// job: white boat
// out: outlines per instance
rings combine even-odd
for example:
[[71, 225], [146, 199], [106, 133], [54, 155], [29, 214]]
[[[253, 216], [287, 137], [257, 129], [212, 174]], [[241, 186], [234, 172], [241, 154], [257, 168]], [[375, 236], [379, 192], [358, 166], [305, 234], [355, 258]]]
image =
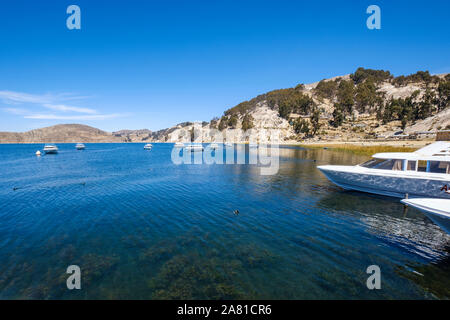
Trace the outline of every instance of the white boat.
[[174, 146], [174, 147], [179, 148], [181, 148], [185, 146], [184, 143], [180, 142], [176, 142]]
[[233, 143], [227, 142], [223, 144], [227, 147], [233, 147]]
[[184, 150], [189, 151], [203, 151], [204, 149], [204, 147], [200, 144], [189, 144], [184, 147]]
[[45, 154], [56, 154], [58, 151], [58, 149], [56, 145], [45, 145], [43, 150]]
[[318, 168], [330, 181], [345, 189], [377, 194], [381, 195], [404, 198], [407, 193], [410, 198], [418, 198], [422, 197], [433, 198], [446, 198], [450, 199], [450, 157], [449, 153], [450, 147], [450, 142], [439, 141], [414, 152], [396, 153], [379, 153], [372, 156], [372, 159], [362, 164], [354, 166], [328, 165], [318, 166]]
[[420, 210], [422, 211], [435, 223], [448, 233], [450, 233], [450, 199], [441, 199], [419, 198], [413, 199], [405, 199], [401, 200], [402, 203]]
[[76, 147], [77, 150], [84, 150], [86, 148], [84, 144], [82, 143], [77, 143], [75, 147]]
[[258, 144], [254, 143], [249, 143], [249, 148], [258, 148]]
[[151, 150], [153, 146], [152, 144], [146, 144], [144, 147], [145, 150]]

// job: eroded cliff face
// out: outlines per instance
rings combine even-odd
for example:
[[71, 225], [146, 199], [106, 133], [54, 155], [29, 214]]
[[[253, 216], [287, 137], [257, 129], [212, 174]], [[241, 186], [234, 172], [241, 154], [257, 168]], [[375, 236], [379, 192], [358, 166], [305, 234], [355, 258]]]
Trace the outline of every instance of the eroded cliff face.
[[247, 131], [242, 128], [243, 115], [239, 118], [234, 128], [227, 128], [223, 130], [218, 130], [218, 128], [210, 123], [205, 124], [199, 123], [189, 123], [170, 128], [167, 132], [160, 136], [155, 136], [153, 141], [158, 142], [216, 142], [230, 142], [237, 143], [252, 142], [259, 143], [274, 142], [279, 140], [286, 141], [286, 137], [294, 137], [294, 132], [291, 125], [284, 119], [279, 117], [277, 111], [270, 109], [265, 102], [261, 102], [257, 107], [249, 113], [253, 119], [253, 127]]

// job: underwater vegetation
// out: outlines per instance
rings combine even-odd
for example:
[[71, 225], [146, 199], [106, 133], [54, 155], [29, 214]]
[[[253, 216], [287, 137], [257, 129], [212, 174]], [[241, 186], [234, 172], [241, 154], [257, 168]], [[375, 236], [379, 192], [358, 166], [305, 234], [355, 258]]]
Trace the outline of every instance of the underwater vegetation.
[[202, 241], [202, 237], [188, 233], [172, 240], [164, 240], [147, 249], [140, 257], [141, 263], [154, 263], [159, 264], [155, 275], [150, 278], [147, 283], [151, 291], [153, 299], [255, 299], [257, 294], [253, 289], [246, 286], [242, 276], [254, 269], [270, 267], [275, 261], [275, 255], [268, 250], [253, 243], [239, 245], [234, 248], [222, 251], [207, 246], [207, 242]]
[[450, 280], [447, 275], [450, 274], [450, 261], [448, 258], [434, 264], [407, 266], [408, 267], [399, 266], [396, 271], [400, 275], [411, 280], [418, 285], [423, 288], [435, 298], [442, 299], [450, 299]]

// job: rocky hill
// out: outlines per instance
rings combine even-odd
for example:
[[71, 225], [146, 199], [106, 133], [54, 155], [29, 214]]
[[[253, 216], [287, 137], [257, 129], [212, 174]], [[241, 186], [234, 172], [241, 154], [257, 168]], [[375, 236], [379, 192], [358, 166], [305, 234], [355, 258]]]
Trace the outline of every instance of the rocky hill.
[[122, 138], [114, 136], [110, 133], [85, 125], [75, 124], [65, 124], [63, 125], [57, 125], [33, 130], [21, 133], [4, 132], [0, 132], [0, 143], [62, 143], [93, 142], [123, 142]]
[[300, 84], [293, 88], [276, 90], [260, 95], [249, 101], [245, 101], [225, 111], [221, 118], [215, 118], [210, 121], [196, 124], [188, 122], [153, 133], [152, 140], [164, 142], [191, 141], [194, 131], [205, 142], [215, 141], [214, 130], [219, 130], [230, 140], [236, 142], [248, 142], [248, 135], [243, 134], [243, 130], [257, 135], [259, 143], [269, 138], [262, 133], [265, 129], [279, 129], [282, 141], [288, 143], [307, 140], [311, 141], [318, 140], [362, 140], [384, 138], [400, 131], [413, 135], [445, 129], [450, 129], [450, 74], [431, 75], [426, 71], [420, 71], [412, 75], [395, 77], [388, 71], [359, 68], [353, 74], [337, 77], [306, 85]]

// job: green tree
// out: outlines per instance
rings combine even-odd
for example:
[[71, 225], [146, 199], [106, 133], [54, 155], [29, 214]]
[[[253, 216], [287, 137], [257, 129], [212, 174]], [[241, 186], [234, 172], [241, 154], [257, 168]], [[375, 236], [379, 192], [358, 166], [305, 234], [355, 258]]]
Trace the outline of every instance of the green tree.
[[306, 120], [299, 117], [295, 120], [293, 125], [294, 131], [298, 134], [303, 133], [307, 135], [309, 135], [310, 131], [309, 123]]
[[292, 111], [292, 104], [290, 104], [288, 100], [284, 100], [279, 103], [279, 115], [281, 118], [288, 119]]
[[314, 91], [319, 97], [323, 98], [332, 99], [335, 95], [337, 89], [338, 83], [335, 81], [329, 81], [321, 80], [317, 85]]
[[234, 129], [236, 128], [238, 121], [238, 119], [236, 115], [235, 114], [231, 115], [231, 116], [228, 121], [228, 126], [233, 128]]
[[353, 81], [349, 80], [344, 80], [339, 83], [339, 84], [337, 92], [337, 98], [338, 102], [341, 107], [342, 112], [347, 113], [351, 113], [353, 109], [354, 101], [354, 86]]
[[248, 113], [243, 117], [242, 124], [242, 128], [245, 132], [246, 131], [253, 128], [254, 126], [253, 120], [254, 121], [253, 117], [249, 114]]
[[228, 127], [228, 118], [226, 116], [222, 116], [220, 120], [220, 122], [218, 128], [221, 132], [222, 131]]
[[437, 102], [438, 106], [438, 111], [444, 110], [446, 108], [450, 106], [450, 74], [446, 76], [445, 81], [440, 81], [439, 85], [437, 90], [438, 94]]
[[373, 107], [376, 105], [378, 96], [377, 95], [377, 89], [374, 82], [370, 79], [358, 84], [355, 91], [356, 91], [355, 100], [357, 109], [361, 112], [366, 111], [367, 107]]
[[311, 119], [310, 119], [312, 127], [312, 135], [314, 136], [318, 131], [321, 125], [320, 122], [320, 110], [317, 108], [315, 108], [311, 116]]
[[342, 125], [344, 121], [344, 115], [342, 111], [342, 107], [338, 104], [335, 104], [334, 106], [334, 110], [332, 114], [333, 116], [333, 120], [329, 123], [336, 128]]
[[354, 82], [355, 84], [359, 84], [364, 82], [364, 81], [369, 79], [373, 82], [378, 83], [392, 78], [392, 76], [389, 71], [379, 70], [369, 69], [365, 69], [361, 67], [354, 72], [356, 73], [351, 74], [350, 77]]
[[429, 89], [427, 89], [422, 99], [418, 104], [418, 105], [415, 109], [414, 115], [414, 119], [425, 119], [433, 115], [435, 107], [434, 106], [438, 104], [438, 102], [435, 93]]

